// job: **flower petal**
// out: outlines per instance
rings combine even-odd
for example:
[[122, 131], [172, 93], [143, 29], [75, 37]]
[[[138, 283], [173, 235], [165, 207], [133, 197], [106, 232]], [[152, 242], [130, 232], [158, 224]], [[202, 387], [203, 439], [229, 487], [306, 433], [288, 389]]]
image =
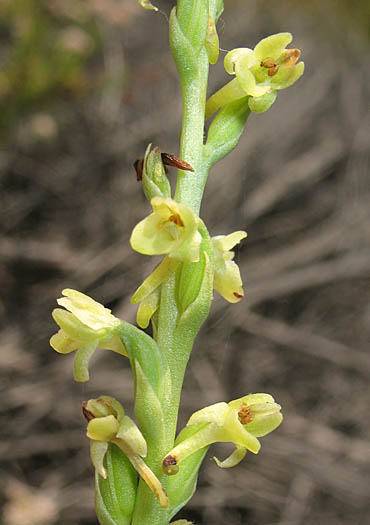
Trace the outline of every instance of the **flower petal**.
[[265, 84], [257, 83], [255, 76], [247, 64], [250, 60], [243, 57], [235, 64], [235, 72], [239, 83], [247, 95], [255, 97], [259, 97], [268, 93], [271, 89], [269, 83]]
[[75, 355], [74, 364], [74, 379], [79, 382], [85, 382], [89, 380], [89, 373], [88, 368], [89, 362], [93, 355], [97, 347], [97, 342], [93, 341], [85, 344], [78, 349]]
[[241, 446], [246, 448], [255, 454], [259, 452], [261, 446], [257, 438], [249, 432], [246, 429], [241, 423], [238, 416], [238, 412], [229, 408], [229, 411], [224, 423], [224, 433], [223, 431], [224, 439], [222, 440], [232, 442], [236, 445]]
[[269, 403], [274, 403], [274, 398], [270, 394], [264, 393], [257, 393], [253, 394], [250, 394], [229, 402], [228, 406], [234, 409], [239, 410], [243, 403], [249, 406], [254, 404]]
[[108, 449], [108, 443], [104, 442], [95, 441], [91, 439], [90, 442], [90, 456], [95, 469], [99, 475], [105, 479], [107, 479], [107, 472], [104, 466], [104, 458], [106, 453]]
[[116, 435], [117, 439], [121, 439], [129, 446], [133, 453], [138, 455], [142, 457], [145, 457], [147, 453], [147, 445], [144, 437], [139, 429], [132, 419], [125, 415], [119, 425], [119, 428]]
[[289, 87], [295, 83], [303, 74], [304, 70], [304, 62], [300, 62], [296, 65], [291, 67], [287, 67], [281, 66], [278, 72], [275, 76], [271, 78], [271, 85], [273, 89], [277, 90], [281, 90]]
[[223, 402], [218, 402], [220, 403], [213, 404], [195, 412], [190, 418], [187, 424], [187, 426], [195, 424], [204, 423], [214, 423], [219, 426], [222, 426], [229, 409], [227, 403]]
[[245, 456], [247, 451], [248, 450], [244, 447], [237, 446], [231, 455], [226, 458], [226, 459], [222, 461], [218, 460], [215, 456], [213, 459], [216, 463], [218, 467], [223, 468], [231, 468], [235, 466], [240, 463]]
[[107, 415], [109, 416], [93, 418], [89, 422], [87, 428], [87, 437], [96, 441], [104, 442], [108, 442], [112, 440], [116, 435], [119, 428], [119, 423], [114, 415]]
[[72, 352], [78, 349], [79, 343], [75, 340], [69, 337], [68, 334], [61, 329], [55, 334], [51, 337], [49, 343], [52, 348], [59, 353], [63, 354], [67, 354]]
[[101, 328], [116, 328], [120, 321], [111, 314], [111, 310], [108, 309], [88, 296], [78, 291], [70, 289], [65, 289], [61, 292], [65, 297], [57, 300], [58, 304], [66, 308], [70, 312], [76, 316], [79, 321], [94, 330], [98, 330]]
[[244, 65], [248, 68], [253, 61], [253, 51], [248, 48], [237, 48], [227, 53], [224, 59], [224, 67], [227, 73], [231, 74], [235, 74], [235, 64], [242, 60]]
[[224, 252], [231, 250], [235, 246], [240, 243], [241, 240], [247, 237], [247, 233], [244, 231], [237, 231], [227, 235], [223, 235], [212, 237], [212, 240], [215, 246], [219, 251]]
[[265, 58], [270, 57], [274, 59], [278, 59], [286, 47], [293, 39], [292, 34], [287, 32], [285, 33], [279, 33], [268, 37], [263, 39], [258, 43], [254, 49], [254, 54], [255, 60], [259, 62]]
[[[63, 331], [68, 337], [81, 344], [98, 339], [99, 333], [81, 322], [75, 315], [65, 310], [59, 308], [53, 309], [52, 316], [57, 324]], [[104, 331], [99, 334], [104, 336]], [[60, 301], [64, 301], [61, 298]]]
[[148, 327], [150, 321], [153, 315], [157, 310], [159, 306], [159, 287], [152, 292], [152, 293], [145, 297], [145, 298], [140, 304], [137, 313], [137, 325], [144, 329]]
[[244, 296], [244, 292], [242, 286], [242, 282], [238, 265], [233, 261], [228, 261], [224, 263], [224, 267], [216, 270], [214, 277], [214, 284], [213, 282], [214, 289], [228, 301], [232, 303], [238, 303]]
[[275, 101], [277, 96], [277, 92], [278, 91], [274, 90], [260, 97], [250, 97], [248, 101], [248, 105], [251, 111], [255, 113], [262, 113], [268, 110], [272, 105]]
[[172, 259], [168, 257], [165, 257], [152, 273], [140, 286], [133, 295], [131, 299], [131, 303], [136, 304], [142, 301], [161, 285], [164, 280], [175, 271], [179, 263], [179, 261]]

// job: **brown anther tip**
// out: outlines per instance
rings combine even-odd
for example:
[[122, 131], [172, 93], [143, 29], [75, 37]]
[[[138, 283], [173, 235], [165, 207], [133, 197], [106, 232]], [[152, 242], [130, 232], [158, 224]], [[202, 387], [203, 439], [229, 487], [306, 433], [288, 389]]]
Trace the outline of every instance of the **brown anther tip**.
[[244, 297], [244, 295], [242, 294], [240, 294], [236, 292], [233, 293], [233, 294], [236, 298], [240, 299]]
[[134, 167], [136, 172], [137, 177], [137, 181], [141, 181], [142, 179], [143, 174], [143, 170], [144, 158], [139, 158], [141, 159], [137, 159], [133, 164]]
[[279, 66], [274, 59], [270, 57], [266, 57], [260, 62], [261, 67], [264, 67], [268, 69], [268, 74], [270, 77], [275, 76], [279, 69]]
[[254, 418], [254, 416], [251, 411], [249, 407], [244, 403], [243, 402], [240, 409], [238, 412], [238, 416], [240, 421], [243, 425], [246, 424], [250, 423]]
[[277, 74], [277, 73], [279, 69], [279, 65], [275, 65], [274, 67], [268, 69], [268, 75], [271, 77]]
[[194, 170], [190, 164], [180, 159], [174, 155], [166, 153], [162, 153], [161, 155], [163, 164], [166, 165], [170, 166], [175, 167], [184, 171], [189, 171], [194, 172]]
[[300, 50], [296, 49], [288, 49], [284, 51], [283, 55], [283, 59], [282, 63], [287, 67], [291, 67], [295, 65], [299, 58], [301, 53]]
[[85, 401], [83, 402], [82, 403], [82, 411], [83, 415], [87, 421], [88, 422], [95, 418], [95, 416], [86, 408], [87, 404], [87, 402]]
[[276, 66], [277, 65], [274, 59], [270, 57], [267, 57], [263, 59], [260, 64], [262, 68], [263, 67], [268, 68], [272, 68]]
[[180, 227], [184, 227], [184, 224], [181, 218], [178, 214], [174, 214], [170, 216], [168, 220], [172, 222], [178, 226]]
[[171, 455], [167, 455], [164, 459], [162, 463], [162, 468], [164, 472], [168, 475], [173, 475], [175, 474], [179, 471], [179, 467], [177, 465], [177, 461], [175, 457]]
[[169, 466], [177, 465], [177, 461], [175, 457], [171, 455], [167, 455], [163, 460], [162, 464], [165, 468]]

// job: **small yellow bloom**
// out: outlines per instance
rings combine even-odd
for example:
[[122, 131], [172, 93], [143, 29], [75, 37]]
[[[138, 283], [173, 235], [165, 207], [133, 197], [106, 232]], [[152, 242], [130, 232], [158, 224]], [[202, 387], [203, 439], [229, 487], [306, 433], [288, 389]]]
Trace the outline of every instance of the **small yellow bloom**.
[[120, 320], [112, 315], [110, 310], [86, 295], [76, 290], [66, 289], [62, 291], [64, 296], [56, 301], [67, 310], [56, 308], [52, 314], [55, 321], [61, 329], [50, 338], [50, 346], [59, 353], [65, 354], [78, 350], [75, 360], [74, 374], [76, 381], [85, 381], [89, 380], [88, 363], [97, 347], [110, 350], [123, 355], [127, 356], [127, 353], [117, 331], [120, 325]]
[[170, 198], [157, 196], [151, 199], [151, 204], [153, 209], [153, 213], [139, 223], [134, 229], [131, 236], [130, 241], [132, 248], [140, 253], [147, 255], [167, 255], [171, 258], [184, 262], [195, 262], [199, 261], [199, 256], [200, 246], [202, 238], [198, 230], [198, 218], [188, 205], [178, 203]]
[[97, 473], [105, 479], [107, 478], [107, 472], [104, 466], [104, 457], [107, 451], [109, 442], [114, 444], [122, 450], [138, 473], [147, 484], [157, 498], [162, 508], [167, 508], [169, 503], [167, 495], [159, 480], [146, 464], [142, 458], [146, 456], [147, 452], [147, 445], [145, 439], [140, 430], [131, 418], [125, 415], [122, 405], [115, 399], [109, 396], [101, 396], [100, 398], [91, 400], [83, 404], [83, 411], [88, 421], [87, 434], [90, 440], [91, 452], [91, 457]]
[[235, 100], [248, 96], [248, 104], [251, 111], [259, 113], [266, 111], [275, 101], [278, 91], [290, 87], [301, 77], [304, 71], [304, 62], [297, 63], [301, 52], [297, 49], [286, 49], [287, 45], [291, 42], [293, 37], [290, 33], [277, 33], [261, 40], [253, 50], [248, 48], [236, 48], [225, 55], [224, 64], [226, 72], [237, 77], [213, 95], [207, 102], [206, 113], [207, 119], [219, 108]]
[[271, 432], [280, 425], [282, 418], [279, 405], [275, 403], [273, 397], [268, 394], [251, 394], [228, 403], [222, 402], [206, 407], [194, 413], [187, 423], [187, 428], [194, 426], [194, 433], [174, 447], [163, 460], [163, 468], [166, 473], [171, 474], [176, 473], [178, 464], [193, 453], [215, 442], [229, 442], [234, 443], [236, 449], [227, 459], [221, 462], [215, 458], [216, 464], [222, 468], [227, 468], [237, 465], [243, 458], [248, 450], [256, 454], [260, 451], [260, 444], [257, 438], [265, 435]]

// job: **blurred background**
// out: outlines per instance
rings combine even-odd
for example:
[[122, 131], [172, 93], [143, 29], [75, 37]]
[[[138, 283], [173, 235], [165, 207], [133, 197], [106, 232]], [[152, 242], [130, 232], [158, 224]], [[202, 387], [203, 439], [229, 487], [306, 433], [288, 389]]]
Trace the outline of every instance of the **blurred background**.
[[[369, 386], [370, 286], [370, 181], [370, 5], [368, 1], [226, 0], [219, 31], [222, 50], [254, 45], [266, 35], [290, 30], [306, 64], [305, 76], [281, 95], [271, 109], [263, 115], [252, 115], [237, 150], [214, 168], [209, 180], [201, 213], [213, 236], [244, 228], [249, 234], [236, 256], [245, 282], [245, 300], [232, 306], [218, 296], [193, 352], [183, 390], [181, 426], [195, 410], [212, 403], [236, 398], [250, 392], [270, 392], [284, 408], [285, 421], [278, 431], [263, 439], [259, 456], [249, 455], [237, 468], [221, 471], [209, 458], [227, 456], [230, 446], [214, 446], [204, 463], [196, 495], [179, 515], [199, 525], [235, 525], [364, 524], [370, 522], [370, 390]], [[104, 393], [117, 397], [132, 416], [132, 382], [127, 361], [109, 352], [98, 352], [91, 367], [91, 381], [77, 385], [72, 378], [72, 356], [58, 356], [47, 344], [56, 327], [50, 315], [64, 286], [79, 289], [107, 305], [118, 316], [134, 322], [136, 309], [129, 304], [130, 295], [152, 269], [153, 261], [130, 250], [128, 239], [133, 226], [150, 211], [132, 166], [150, 141], [168, 153], [178, 154], [181, 106], [179, 85], [167, 42], [168, 16], [172, 1], [158, 0], [160, 14], [140, 10], [134, 0], [0, 0], [0, 186], [0, 311], [1, 323], [0, 522], [4, 525], [96, 525], [93, 503], [93, 473], [80, 402]], [[211, 68], [210, 93], [228, 80], [222, 66], [223, 50], [219, 64]]]

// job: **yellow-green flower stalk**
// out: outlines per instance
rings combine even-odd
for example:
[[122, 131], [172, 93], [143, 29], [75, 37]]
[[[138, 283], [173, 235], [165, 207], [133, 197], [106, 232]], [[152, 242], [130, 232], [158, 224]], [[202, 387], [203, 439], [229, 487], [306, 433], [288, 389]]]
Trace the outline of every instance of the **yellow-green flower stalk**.
[[245, 96], [249, 97], [248, 104], [251, 111], [259, 113], [266, 111], [276, 99], [277, 91], [285, 89], [294, 84], [302, 75], [304, 71], [304, 62], [297, 63], [301, 52], [297, 49], [285, 49], [291, 42], [293, 38], [290, 33], [278, 33], [261, 40], [253, 50], [248, 48], [238, 48], [231, 51], [225, 56], [224, 65], [226, 72], [237, 77], [213, 94], [207, 102], [206, 111], [206, 118], [208, 118], [221, 107]]
[[[60, 330], [51, 337], [50, 344], [59, 354], [75, 351], [74, 377], [78, 382], [89, 379], [88, 364], [96, 348], [108, 349], [127, 357], [122, 366], [130, 366], [133, 377], [133, 398], [136, 424], [113, 397], [103, 396], [83, 404], [95, 475], [95, 506], [100, 525], [191, 525], [185, 520], [171, 521], [195, 493], [199, 469], [210, 445], [216, 442], [234, 443], [235, 451], [223, 461], [214, 458], [220, 468], [236, 466], [249, 450], [257, 455], [260, 448], [259, 438], [273, 431], [282, 421], [280, 407], [269, 394], [251, 394], [227, 403], [216, 403], [194, 413], [176, 438], [178, 413], [184, 376], [196, 336], [209, 313], [215, 289], [230, 303], [237, 303], [244, 295], [242, 278], [232, 249], [246, 237], [246, 232], [240, 231], [211, 238], [207, 227], [199, 216], [204, 189], [211, 168], [236, 147], [243, 132], [250, 112], [265, 112], [274, 102], [277, 92], [294, 84], [303, 73], [304, 63], [299, 61], [300, 50], [286, 48], [292, 40], [291, 33], [279, 33], [261, 40], [254, 49], [238, 48], [227, 53], [224, 63], [226, 72], [236, 77], [206, 101], [209, 65], [217, 62], [219, 54], [217, 23], [223, 10], [223, 0], [177, 0], [171, 11], [169, 22], [170, 47], [180, 77], [183, 114], [178, 157], [148, 146], [144, 156], [134, 164], [145, 195], [152, 207], [152, 212], [134, 227], [130, 240], [131, 247], [142, 255], [163, 256], [160, 262], [133, 294], [131, 302], [139, 305], [137, 316], [139, 328], [112, 315], [110, 310], [80, 292], [66, 289], [52, 314]], [[164, 164], [178, 169], [173, 193]], [[139, 5], [148, 10], [159, 10], [148, 0], [138, 0]], [[214, 115], [210, 125], [205, 130], [205, 120]], [[151, 320], [152, 336], [145, 332]]]
[[54, 308], [52, 315], [60, 330], [50, 338], [50, 346], [59, 353], [66, 354], [77, 350], [74, 368], [74, 377], [76, 381], [85, 381], [89, 380], [88, 364], [93, 354], [97, 348], [111, 350], [122, 355], [127, 356], [125, 348], [117, 333], [121, 321], [113, 316], [110, 310], [83, 293], [70, 289], [64, 289], [62, 293], [64, 297], [57, 299], [58, 304], [66, 309]]
[[228, 403], [222, 402], [203, 408], [192, 415], [187, 424], [190, 428], [194, 425], [194, 433], [174, 447], [164, 458], [162, 462], [164, 471], [170, 475], [177, 473], [179, 464], [189, 456], [215, 442], [229, 442], [234, 443], [236, 449], [228, 458], [221, 462], [216, 458], [214, 458], [218, 466], [222, 468], [229, 468], [238, 464], [249, 450], [255, 454], [259, 452], [261, 445], [257, 438], [264, 436], [278, 427], [282, 421], [281, 407], [276, 403], [270, 394], [250, 394], [241, 398]]

